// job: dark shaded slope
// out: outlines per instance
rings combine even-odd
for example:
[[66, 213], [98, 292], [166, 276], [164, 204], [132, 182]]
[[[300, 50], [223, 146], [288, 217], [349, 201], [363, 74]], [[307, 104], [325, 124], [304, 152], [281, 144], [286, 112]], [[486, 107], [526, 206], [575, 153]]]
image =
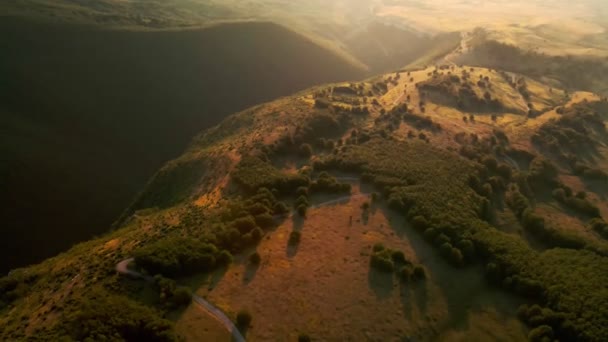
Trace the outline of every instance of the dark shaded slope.
[[152, 174], [168, 159], [178, 154], [196, 132], [217, 123], [228, 113], [320, 83], [359, 78], [363, 73], [335, 55], [292, 31], [271, 23], [237, 23], [184, 31], [110, 31], [86, 26], [41, 24], [3, 16], [0, 20], [0, 76], [0, 190], [0, 215], [2, 222], [0, 241], [0, 272], [40, 260], [107, 229]]

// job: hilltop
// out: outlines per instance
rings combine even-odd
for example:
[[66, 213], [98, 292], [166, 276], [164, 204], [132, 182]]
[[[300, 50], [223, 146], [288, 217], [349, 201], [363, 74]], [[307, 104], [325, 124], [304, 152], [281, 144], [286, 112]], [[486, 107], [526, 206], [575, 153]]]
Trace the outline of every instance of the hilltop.
[[[103, 237], [79, 245], [65, 253], [2, 279], [2, 339], [24, 339], [35, 335], [41, 339], [141, 339], [174, 340], [178, 334], [194, 341], [204, 335], [229, 340], [228, 333], [187, 299], [192, 290], [234, 318], [249, 340], [322, 338], [484, 340], [500, 337], [509, 340], [553, 338], [564, 340], [602, 341], [608, 338], [605, 288], [608, 256], [606, 194], [608, 135], [605, 125], [607, 102], [591, 92], [566, 90], [557, 82], [551, 83], [512, 72], [448, 63], [430, 67], [399, 71], [361, 81], [320, 86], [239, 112], [197, 136], [183, 155], [162, 167], [122, 218], [121, 228]], [[116, 274], [116, 263], [135, 256], [134, 269], [158, 276], [152, 285]]]

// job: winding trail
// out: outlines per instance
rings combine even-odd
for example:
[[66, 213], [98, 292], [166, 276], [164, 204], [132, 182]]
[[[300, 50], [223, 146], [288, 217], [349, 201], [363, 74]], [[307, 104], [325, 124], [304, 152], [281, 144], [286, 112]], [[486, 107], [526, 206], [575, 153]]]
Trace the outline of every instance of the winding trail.
[[[231, 331], [233, 341], [240, 342], [246, 342], [246, 340], [231, 320], [220, 310], [203, 298], [195, 294], [192, 295], [192, 300], [198, 304], [209, 314], [225, 327], [230, 333]], [[136, 271], [128, 269], [129, 264], [134, 261], [133, 257], [119, 262], [116, 266], [116, 271], [121, 274], [130, 277], [144, 280], [148, 282], [153, 282], [154, 278], [140, 273]]]
[[[195, 294], [192, 295], [192, 300], [198, 304], [209, 314], [225, 327], [230, 333], [231, 331], [233, 341], [240, 342], [246, 342], [246, 340], [232, 321], [219, 309], [203, 298]], [[118, 263], [115, 268], [118, 273], [132, 278], [145, 280], [147, 282], [153, 282], [154, 278], [128, 268], [129, 264], [133, 263], [135, 258], [129, 258]], [[367, 194], [357, 194], [342, 197], [311, 206], [310, 208], [314, 209], [330, 205], [347, 202], [352, 199], [370, 196]], [[343, 181], [350, 181], [354, 182], [360, 179], [352, 177], [339, 177], [336, 179]]]

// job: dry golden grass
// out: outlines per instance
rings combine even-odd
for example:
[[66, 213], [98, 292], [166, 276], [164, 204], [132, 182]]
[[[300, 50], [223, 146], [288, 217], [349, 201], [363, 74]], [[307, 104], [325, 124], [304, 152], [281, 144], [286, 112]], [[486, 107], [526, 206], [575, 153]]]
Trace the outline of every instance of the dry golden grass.
[[[257, 247], [263, 261], [259, 267], [248, 266], [244, 260], [238, 260], [211, 291], [205, 286], [197, 291], [199, 295], [206, 295], [210, 301], [227, 312], [234, 313], [244, 308], [253, 314], [253, 322], [246, 338], [251, 341], [292, 341], [303, 331], [315, 338], [332, 341], [339, 340], [395, 340], [401, 337], [410, 336], [424, 339], [454, 340], [494, 340], [515, 341], [525, 339], [525, 329], [513, 316], [518, 301], [498, 291], [489, 289], [477, 269], [455, 269], [447, 265], [412, 229], [405, 229], [403, 220], [382, 208], [374, 208], [366, 221], [362, 216], [361, 205], [366, 198], [353, 198], [346, 203], [309, 210], [307, 219], [301, 224], [291, 220], [282, 225]], [[404, 251], [407, 258], [426, 267], [430, 279], [416, 283], [402, 284], [394, 275], [380, 273], [369, 268], [369, 255], [372, 245], [381, 241], [388, 247]], [[302, 229], [302, 241], [296, 249], [290, 248], [287, 243], [289, 234], [294, 229]]]

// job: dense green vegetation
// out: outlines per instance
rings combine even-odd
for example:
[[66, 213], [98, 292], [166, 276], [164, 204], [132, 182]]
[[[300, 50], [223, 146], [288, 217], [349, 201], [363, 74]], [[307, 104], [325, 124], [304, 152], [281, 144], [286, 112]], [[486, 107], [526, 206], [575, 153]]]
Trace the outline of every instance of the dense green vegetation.
[[[410, 221], [413, 227], [422, 233], [452, 263], [458, 266], [462, 262], [481, 262], [486, 265], [488, 280], [506, 289], [527, 297], [563, 316], [566, 320], [550, 323], [556, 338], [567, 340], [569, 336], [576, 336], [579, 340], [600, 341], [608, 338], [608, 310], [608, 293], [599, 285], [608, 282], [608, 273], [599, 270], [606, 268], [604, 257], [594, 252], [582, 249], [580, 245], [570, 246], [576, 249], [553, 249], [543, 252], [535, 252], [520, 238], [500, 232], [484, 221], [486, 206], [490, 203], [474, 190], [482, 179], [491, 179], [489, 169], [473, 162], [469, 162], [449, 152], [439, 150], [422, 142], [401, 142], [375, 138], [361, 145], [348, 145], [337, 155], [328, 157], [315, 164], [315, 169], [355, 170], [365, 175], [364, 179], [374, 182], [377, 178], [393, 178], [392, 182], [379, 188], [392, 208], [404, 214]], [[542, 176], [542, 172], [551, 172], [544, 162], [531, 167], [531, 180]], [[519, 210], [522, 216], [527, 207], [525, 196], [520, 195], [524, 203]], [[378, 262], [389, 269], [390, 263], [387, 257]], [[533, 329], [543, 325], [533, 321], [528, 323]], [[487, 165], [493, 168], [495, 164], [488, 161]], [[534, 331], [534, 335], [539, 334], [541, 329]], [[388, 183], [380, 181], [377, 185]]]
[[403, 252], [398, 250], [394, 250], [379, 243], [373, 246], [370, 261], [370, 266], [382, 272], [389, 273], [396, 272], [401, 280], [405, 282], [413, 280], [426, 278], [426, 271], [422, 265], [414, 265], [411, 261], [407, 260]]

